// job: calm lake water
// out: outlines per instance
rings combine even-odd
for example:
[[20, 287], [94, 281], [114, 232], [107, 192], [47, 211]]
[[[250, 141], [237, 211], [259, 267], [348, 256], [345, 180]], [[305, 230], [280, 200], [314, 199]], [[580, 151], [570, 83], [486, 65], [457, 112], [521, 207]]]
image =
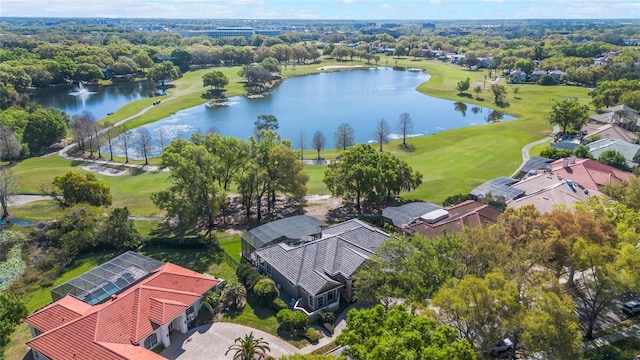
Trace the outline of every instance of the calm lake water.
[[[292, 141], [298, 147], [301, 131], [305, 138], [305, 148], [310, 149], [312, 136], [317, 131], [322, 131], [327, 141], [326, 148], [334, 148], [334, 134], [340, 123], [349, 123], [355, 131], [356, 143], [372, 142], [377, 121], [384, 118], [396, 133], [400, 114], [406, 112], [410, 114], [414, 122], [413, 136], [423, 136], [449, 129], [480, 125], [499, 120], [512, 120], [516, 118], [483, 107], [425, 96], [414, 89], [431, 77], [426, 73], [384, 68], [377, 69], [325, 73], [287, 79], [269, 95], [263, 98], [251, 99], [244, 97], [229, 98], [229, 106], [209, 109], [202, 105], [182, 110], [164, 119], [144, 126], [153, 133], [158, 128], [173, 137], [189, 138], [192, 133], [216, 131], [223, 135], [246, 139], [252, 134], [254, 123], [259, 115], [270, 114], [279, 118], [279, 134]], [[398, 138], [399, 134], [391, 134], [393, 138]]]
[[46, 107], [51, 107], [59, 109], [66, 112], [70, 115], [78, 114], [86, 110], [91, 112], [98, 119], [103, 118], [127, 104], [136, 100], [153, 96], [159, 94], [153, 82], [136, 82], [132, 83], [115, 84], [107, 86], [93, 85], [84, 85], [86, 92], [80, 92], [78, 95], [78, 88], [73, 86], [58, 88], [36, 94], [30, 96], [30, 99]]

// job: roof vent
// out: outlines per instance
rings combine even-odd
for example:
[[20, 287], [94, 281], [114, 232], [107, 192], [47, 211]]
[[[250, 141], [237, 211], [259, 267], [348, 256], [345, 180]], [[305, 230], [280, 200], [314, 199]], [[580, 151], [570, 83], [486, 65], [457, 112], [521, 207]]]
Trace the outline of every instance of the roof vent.
[[113, 301], [117, 299], [118, 298], [117, 294], [112, 294], [110, 298], [111, 298], [111, 301]]

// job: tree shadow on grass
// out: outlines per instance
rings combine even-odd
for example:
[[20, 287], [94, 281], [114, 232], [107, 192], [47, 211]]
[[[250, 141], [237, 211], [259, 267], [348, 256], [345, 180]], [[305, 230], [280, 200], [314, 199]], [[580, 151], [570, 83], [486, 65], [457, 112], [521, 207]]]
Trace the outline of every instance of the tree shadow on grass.
[[458, 97], [463, 97], [471, 99], [472, 98], [473, 98], [472, 94], [466, 93], [460, 93], [456, 95], [460, 96]]
[[195, 271], [201, 273], [207, 272], [212, 263], [219, 264], [223, 262], [221, 251], [216, 249], [198, 248], [179, 249], [166, 247], [156, 247], [152, 248], [144, 248], [144, 254], [155, 259], [165, 262], [169, 262]]
[[260, 304], [257, 300], [256, 296], [252, 292], [248, 292], [246, 299], [246, 304], [243, 308], [238, 308], [226, 311], [223, 315], [224, 318], [235, 319], [239, 317], [246, 311], [252, 311], [256, 318], [261, 319], [265, 319], [273, 317], [276, 315], [275, 311], [267, 306]]
[[415, 145], [407, 143], [406, 145], [404, 144], [399, 144], [398, 147], [401, 150], [407, 152], [415, 152], [416, 150], [416, 149]]

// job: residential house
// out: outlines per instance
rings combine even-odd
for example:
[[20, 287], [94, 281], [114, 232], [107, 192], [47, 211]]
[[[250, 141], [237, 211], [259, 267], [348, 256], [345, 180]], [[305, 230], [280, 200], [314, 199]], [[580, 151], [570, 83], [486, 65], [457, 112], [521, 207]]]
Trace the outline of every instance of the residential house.
[[480, 201], [490, 195], [496, 197], [503, 197], [506, 202], [524, 195], [524, 191], [510, 187], [519, 181], [508, 177], [498, 177], [482, 184], [473, 189], [470, 193], [472, 199]]
[[639, 138], [637, 134], [614, 124], [604, 124], [604, 125], [596, 123], [587, 123], [582, 126], [581, 131], [583, 137], [583, 141], [596, 137], [607, 139], [622, 140], [631, 143], [637, 143]]
[[551, 212], [554, 208], [563, 206], [567, 208], [572, 208], [576, 203], [586, 200], [592, 196], [603, 196], [598, 190], [590, 190], [578, 183], [564, 178], [556, 173], [549, 172], [532, 176], [513, 184], [511, 187], [525, 192], [524, 196], [507, 201], [507, 207], [518, 208], [529, 205], [533, 205], [540, 213], [546, 213]]
[[576, 159], [574, 155], [570, 158], [561, 159], [554, 161], [551, 165], [551, 171], [555, 174], [579, 184], [590, 190], [600, 190], [600, 187], [611, 183], [628, 179], [632, 174], [604, 164], [592, 159]]
[[640, 127], [638, 121], [640, 118], [638, 111], [626, 105], [622, 104], [604, 109], [602, 113], [591, 115], [589, 118], [590, 122], [598, 124], [614, 124], [631, 131], [640, 131]]
[[413, 222], [422, 217], [433, 219], [437, 218], [443, 214], [441, 206], [435, 204], [424, 202], [413, 202], [397, 207], [388, 207], [382, 210], [382, 219], [383, 223], [392, 224], [397, 232], [402, 232]]
[[595, 141], [586, 145], [592, 155], [597, 158], [606, 151], [610, 150], [614, 150], [620, 153], [625, 157], [627, 165], [630, 168], [636, 167], [640, 162], [640, 145], [636, 144], [632, 144], [623, 140], [606, 138]]
[[319, 239], [322, 235], [322, 228], [329, 226], [315, 217], [304, 215], [298, 215], [274, 221], [257, 227], [242, 235], [241, 242], [242, 256], [246, 259], [253, 263], [256, 260], [254, 255], [256, 250], [278, 243], [283, 242], [290, 244], [296, 244]]
[[553, 159], [537, 156], [532, 156], [522, 165], [515, 177], [515, 178], [520, 179], [546, 172], [552, 168], [550, 164], [554, 161]]
[[170, 263], [165, 263], [131, 252], [127, 252], [52, 290], [53, 303], [27, 317], [25, 321], [29, 326], [33, 339], [27, 342], [35, 360], [54, 359], [157, 360], [164, 359], [151, 350], [160, 345], [170, 346], [172, 333], [186, 333], [189, 325], [195, 318], [199, 311], [203, 294], [217, 287], [223, 281]]
[[514, 70], [509, 73], [509, 82], [512, 83], [523, 83], [527, 81], [527, 74], [524, 72], [520, 70]]
[[382, 243], [391, 236], [381, 230], [354, 219], [323, 229], [321, 238], [315, 240], [293, 244], [281, 242], [254, 251], [258, 269], [274, 280], [281, 291], [291, 298], [290, 304], [295, 309], [305, 312], [314, 322], [322, 311], [332, 311], [337, 309], [341, 298], [351, 302], [353, 298], [352, 275], [363, 263], [371, 257]]
[[477, 228], [496, 223], [501, 213], [501, 211], [491, 206], [472, 200], [468, 200], [458, 204], [436, 211], [441, 215], [437, 218], [433, 216], [419, 217], [402, 231], [407, 234], [420, 234], [431, 239], [444, 233], [453, 233], [462, 231], [465, 228]]
[[563, 76], [564, 76], [564, 72], [561, 70], [556, 69], [556, 70], [551, 71], [548, 73], [556, 82], [560, 82], [561, 81]]
[[540, 80], [541, 77], [547, 75], [547, 71], [545, 70], [536, 70], [531, 73], [530, 79], [532, 82], [536, 82]]

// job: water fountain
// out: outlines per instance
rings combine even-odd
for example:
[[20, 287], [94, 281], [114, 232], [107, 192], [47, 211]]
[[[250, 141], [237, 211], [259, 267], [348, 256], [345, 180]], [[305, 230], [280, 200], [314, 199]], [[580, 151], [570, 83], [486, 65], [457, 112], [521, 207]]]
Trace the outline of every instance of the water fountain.
[[75, 96], [79, 96], [84, 98], [92, 94], [96, 94], [96, 92], [89, 91], [88, 89], [84, 87], [81, 81], [79, 81], [78, 84], [78, 86], [75, 91], [70, 92], [69, 95]]

